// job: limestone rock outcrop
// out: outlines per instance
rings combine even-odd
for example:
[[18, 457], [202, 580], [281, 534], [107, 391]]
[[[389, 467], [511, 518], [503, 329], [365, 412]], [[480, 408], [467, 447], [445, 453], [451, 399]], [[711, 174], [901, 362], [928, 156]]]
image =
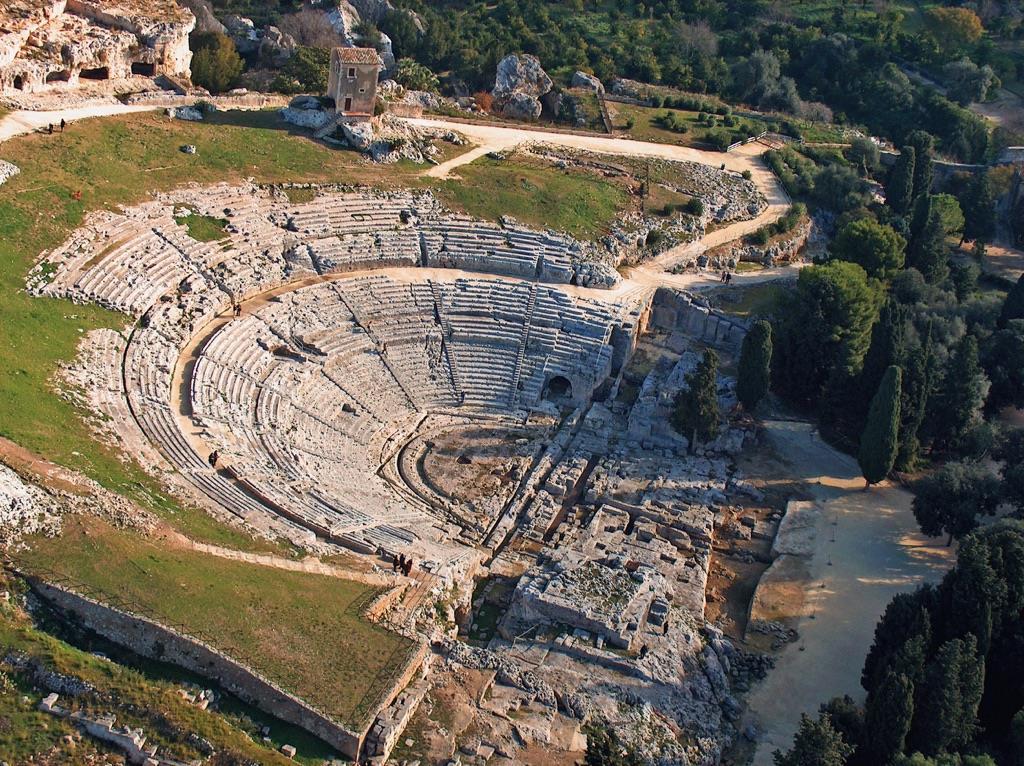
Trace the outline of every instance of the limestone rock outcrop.
[[524, 120], [536, 120], [543, 110], [541, 98], [552, 90], [553, 82], [544, 70], [538, 58], [529, 54], [510, 54], [500, 61], [497, 68], [495, 83], [492, 91], [498, 112], [510, 118]]
[[38, 91], [63, 85], [74, 86], [83, 81], [125, 80], [135, 75], [154, 77], [164, 75], [189, 77], [191, 58], [188, 36], [197, 23], [193, 13], [170, 0], [143, 0], [104, 2], [93, 0], [9, 0], [0, 7], [0, 94]]
[[571, 88], [582, 88], [594, 91], [599, 94], [606, 92], [604, 86], [600, 79], [593, 75], [580, 71], [576, 71], [572, 77], [571, 84]]

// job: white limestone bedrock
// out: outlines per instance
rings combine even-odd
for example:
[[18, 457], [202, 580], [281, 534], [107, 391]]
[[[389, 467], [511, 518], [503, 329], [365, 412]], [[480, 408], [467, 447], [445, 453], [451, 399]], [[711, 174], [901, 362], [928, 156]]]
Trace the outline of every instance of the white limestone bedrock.
[[[128, 348], [124, 369], [128, 403], [141, 428], [174, 467], [209, 496], [243, 519], [275, 513], [294, 525], [293, 540], [311, 542], [310, 533], [363, 550], [402, 550], [440, 543], [451, 536], [423, 504], [413, 505], [376, 475], [383, 443], [419, 411], [463, 406], [501, 412], [532, 406], [555, 375], [570, 380], [576, 399], [586, 398], [609, 372], [612, 354], [608, 344], [618, 320], [614, 310], [570, 297], [544, 284], [466, 280], [451, 283], [400, 283], [380, 277], [320, 284], [283, 295], [255, 314], [230, 323], [208, 341], [189, 381], [193, 412], [208, 445], [220, 449], [237, 482], [213, 471], [180, 430], [172, 407], [172, 377], [179, 353], [198, 330], [233, 302], [304, 277], [375, 266], [416, 265], [422, 258], [418, 225], [426, 219], [434, 236], [447, 237], [446, 223], [431, 196], [335, 192], [319, 197], [316, 204], [295, 205], [266, 189], [221, 187], [172, 194], [116, 214], [100, 213], [47, 259], [60, 267], [53, 283], [33, 282], [35, 291], [93, 301], [141, 317]], [[516, 227], [490, 249], [520, 254], [537, 276], [540, 262], [558, 263], [558, 238]], [[199, 243], [180, 224], [190, 210], [227, 220], [226, 242]], [[482, 241], [503, 229], [477, 222]], [[451, 224], [462, 237], [475, 222], [459, 219]]]

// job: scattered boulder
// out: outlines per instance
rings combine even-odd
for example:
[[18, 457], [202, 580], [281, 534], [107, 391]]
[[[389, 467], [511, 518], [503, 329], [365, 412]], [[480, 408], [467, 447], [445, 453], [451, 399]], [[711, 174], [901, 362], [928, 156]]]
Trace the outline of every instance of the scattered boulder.
[[180, 4], [191, 10], [196, 19], [195, 33], [212, 33], [227, 34], [227, 29], [215, 16], [213, 9], [208, 0], [180, 0]]
[[184, 106], [180, 107], [172, 107], [167, 109], [166, 112], [169, 117], [186, 121], [202, 121], [204, 118], [203, 110], [195, 106]]
[[297, 108], [290, 106], [281, 110], [280, 114], [283, 119], [290, 124], [300, 127], [316, 131], [325, 126], [333, 117], [333, 113], [329, 111], [318, 108], [306, 108], [308, 107]]
[[368, 122], [360, 122], [358, 123], [342, 123], [340, 127], [346, 141], [351, 147], [361, 151], [369, 151], [375, 139], [374, 130], [372, 124]]
[[288, 108], [302, 110], [318, 110], [322, 109], [322, 105], [318, 97], [310, 95], [300, 95], [293, 98], [289, 103]]
[[2, 185], [21, 172], [19, 167], [7, 161], [0, 160], [0, 185]]
[[542, 110], [540, 98], [552, 90], [553, 82], [544, 70], [538, 58], [529, 54], [510, 54], [499, 62], [492, 94], [496, 101], [496, 111], [513, 119], [534, 120], [539, 117]]
[[614, 287], [621, 281], [621, 277], [611, 264], [597, 261], [581, 261], [574, 263], [576, 282], [579, 286], [603, 289], [610, 289]]
[[184, 145], [180, 147], [180, 151], [186, 154], [193, 155], [197, 154], [197, 147], [194, 145]]
[[581, 88], [591, 90], [599, 94], [603, 94], [605, 90], [603, 83], [595, 76], [582, 71], [576, 71], [571, 80], [571, 88]]
[[501, 114], [511, 119], [522, 121], [535, 121], [542, 113], [543, 107], [539, 99], [522, 92], [514, 92], [503, 99], [497, 110]]

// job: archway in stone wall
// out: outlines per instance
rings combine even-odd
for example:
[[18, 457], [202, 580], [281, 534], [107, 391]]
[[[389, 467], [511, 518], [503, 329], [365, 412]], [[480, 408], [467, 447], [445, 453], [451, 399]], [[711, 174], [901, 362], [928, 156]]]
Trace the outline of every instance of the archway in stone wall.
[[110, 74], [109, 67], [96, 67], [98, 68], [84, 69], [80, 72], [80, 79], [91, 80], [98, 80], [100, 81], [110, 79]]
[[140, 76], [151, 77], [156, 76], [156, 65], [152, 63], [142, 62], [134, 62], [131, 66], [131, 74]]
[[555, 375], [545, 383], [543, 394], [543, 398], [549, 400], [558, 402], [573, 399], [573, 389], [571, 381], [563, 375]]
[[21, 75], [16, 75], [13, 80], [13, 87], [17, 90], [24, 90], [24, 77]]

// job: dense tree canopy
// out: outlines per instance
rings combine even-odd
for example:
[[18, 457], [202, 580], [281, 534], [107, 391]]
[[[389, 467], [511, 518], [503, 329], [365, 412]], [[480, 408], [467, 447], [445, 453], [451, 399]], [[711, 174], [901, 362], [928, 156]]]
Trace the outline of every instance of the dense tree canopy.
[[802, 269], [798, 278], [797, 289], [788, 311], [776, 321], [773, 379], [781, 394], [803, 406], [820, 404], [827, 386], [832, 378], [848, 379], [859, 374], [869, 344], [871, 329], [878, 312], [879, 290], [859, 265], [842, 261], [835, 261], [824, 265]]

